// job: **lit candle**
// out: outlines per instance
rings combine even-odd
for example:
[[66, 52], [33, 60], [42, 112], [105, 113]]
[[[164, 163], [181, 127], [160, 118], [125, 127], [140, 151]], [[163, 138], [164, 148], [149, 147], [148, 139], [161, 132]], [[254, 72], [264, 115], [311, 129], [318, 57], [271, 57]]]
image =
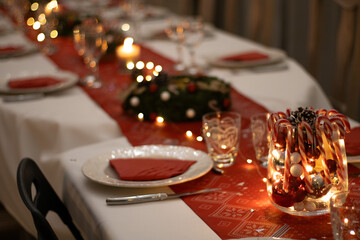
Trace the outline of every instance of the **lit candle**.
[[116, 50], [117, 57], [121, 60], [126, 63], [132, 61], [134, 61], [139, 57], [140, 53], [140, 46], [133, 44], [134, 40], [132, 39], [134, 38], [128, 37], [124, 39], [124, 44], [118, 47]]

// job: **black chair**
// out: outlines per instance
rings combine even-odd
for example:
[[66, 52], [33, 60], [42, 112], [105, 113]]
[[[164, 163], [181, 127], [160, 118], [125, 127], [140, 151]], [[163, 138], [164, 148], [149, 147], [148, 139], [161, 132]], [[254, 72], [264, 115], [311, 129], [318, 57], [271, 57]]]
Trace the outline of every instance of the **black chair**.
[[[17, 183], [19, 192], [26, 206], [31, 212], [38, 235], [38, 240], [56, 240], [58, 238], [46, 218], [47, 213], [50, 211], [57, 213], [63, 222], [63, 223], [67, 225], [69, 229], [77, 240], [84, 240], [80, 232], [74, 224], [70, 215], [65, 205], [60, 199], [47, 180], [36, 163], [31, 158], [23, 158], [19, 165], [17, 172]], [[32, 185], [33, 183], [36, 189], [36, 193], [34, 197], [32, 197]]]

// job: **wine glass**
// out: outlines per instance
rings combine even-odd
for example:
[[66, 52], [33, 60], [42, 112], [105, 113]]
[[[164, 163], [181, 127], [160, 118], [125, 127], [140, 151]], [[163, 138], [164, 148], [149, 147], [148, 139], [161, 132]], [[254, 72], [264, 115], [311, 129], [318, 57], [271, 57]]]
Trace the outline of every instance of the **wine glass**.
[[178, 58], [174, 66], [173, 65], [174, 70], [180, 71], [184, 71], [185, 70], [184, 59], [183, 51], [184, 45], [184, 39], [182, 22], [183, 20], [179, 18], [169, 18], [167, 21], [167, 26], [165, 30], [165, 32], [169, 38], [171, 40], [175, 42], [177, 46]]
[[88, 19], [83, 22], [82, 29], [84, 49], [84, 60], [87, 65], [90, 69], [92, 74], [91, 77], [87, 77], [86, 86], [93, 88], [98, 88], [102, 86], [102, 82], [99, 75], [99, 61], [104, 52], [108, 49], [104, 28], [98, 21], [97, 19], [93, 18], [92, 19]]
[[200, 66], [196, 63], [196, 58], [195, 54], [196, 54], [195, 48], [202, 42], [204, 33], [204, 29], [202, 20], [198, 17], [189, 17], [184, 19], [182, 23], [183, 31], [183, 38], [184, 44], [189, 51], [191, 60], [190, 65], [187, 69], [188, 74], [197, 74], [201, 72], [202, 72], [202, 70]]

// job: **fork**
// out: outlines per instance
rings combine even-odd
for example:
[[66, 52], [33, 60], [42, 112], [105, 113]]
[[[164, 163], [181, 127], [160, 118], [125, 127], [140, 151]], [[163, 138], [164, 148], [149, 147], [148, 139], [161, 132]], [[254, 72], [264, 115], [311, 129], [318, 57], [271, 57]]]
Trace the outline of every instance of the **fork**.
[[280, 238], [289, 230], [292, 228], [289, 225], [285, 224], [284, 225], [271, 235], [271, 237], [275, 237]]

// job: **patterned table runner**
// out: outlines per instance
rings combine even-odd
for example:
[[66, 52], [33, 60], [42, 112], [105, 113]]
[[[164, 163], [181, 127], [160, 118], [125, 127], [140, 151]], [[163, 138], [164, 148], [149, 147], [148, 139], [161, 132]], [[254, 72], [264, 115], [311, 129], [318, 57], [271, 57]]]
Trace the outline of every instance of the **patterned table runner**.
[[[248, 163], [247, 159], [256, 159], [252, 146], [249, 128], [249, 119], [252, 114], [268, 111], [263, 107], [233, 89], [231, 95], [233, 103], [232, 110], [242, 114], [242, 135], [239, 155], [234, 165], [226, 170], [224, 175], [217, 175], [211, 172], [196, 180], [187, 183], [171, 186], [175, 192], [181, 192], [206, 188], [221, 187], [222, 191], [209, 194], [187, 197], [183, 198], [187, 205], [211, 228], [223, 239], [247, 237], [259, 237], [270, 236], [274, 234], [283, 233], [283, 237], [295, 239], [331, 239], [332, 235], [329, 215], [314, 217], [299, 217], [286, 214], [276, 209], [267, 198], [266, 185], [263, 180], [266, 175], [266, 169], [260, 167], [255, 161]], [[129, 75], [119, 74], [118, 65], [114, 58], [109, 57], [100, 62], [100, 75], [104, 82], [104, 87], [100, 89], [89, 89], [83, 88], [86, 93], [118, 123], [123, 133], [132, 145], [159, 144], [175, 144], [192, 147], [201, 150], [206, 151], [205, 143], [196, 141], [195, 136], [200, 135], [201, 122], [183, 123], [165, 123], [161, 125], [151, 122], [141, 122], [123, 113], [119, 97], [120, 93], [125, 90], [131, 81]], [[57, 38], [54, 43], [62, 50], [49, 57], [61, 68], [75, 72], [80, 76], [84, 76], [88, 71], [74, 49], [70, 38]], [[173, 62], [147, 48], [142, 48], [141, 58], [144, 62], [151, 61], [162, 66], [165, 72], [171, 73]], [[349, 179], [350, 187], [359, 189], [360, 179]], [[195, 137], [187, 137], [184, 133], [190, 129]], [[349, 166], [349, 172], [360, 170]]]

